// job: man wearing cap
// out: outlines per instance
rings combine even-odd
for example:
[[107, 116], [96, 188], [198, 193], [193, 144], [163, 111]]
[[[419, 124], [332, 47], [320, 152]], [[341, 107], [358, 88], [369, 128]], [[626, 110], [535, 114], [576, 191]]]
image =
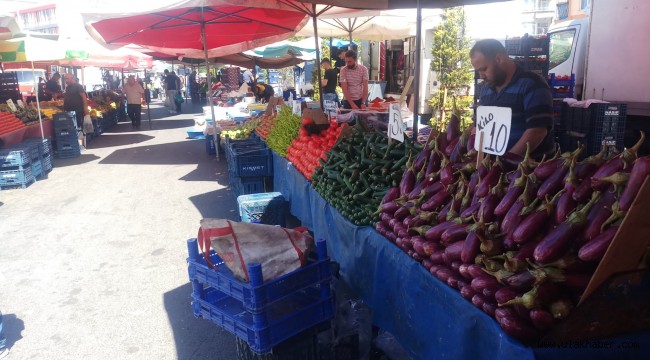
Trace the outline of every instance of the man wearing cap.
[[124, 91], [126, 95], [127, 101], [127, 113], [132, 123], [132, 127], [135, 129], [139, 129], [141, 120], [141, 106], [144, 100], [144, 89], [141, 84], [137, 82], [134, 75], [130, 75], [124, 87]]

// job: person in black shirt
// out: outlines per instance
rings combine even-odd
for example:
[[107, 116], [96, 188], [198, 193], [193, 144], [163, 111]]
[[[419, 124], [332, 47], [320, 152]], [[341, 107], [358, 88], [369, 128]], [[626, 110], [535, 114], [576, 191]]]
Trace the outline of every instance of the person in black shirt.
[[67, 72], [64, 76], [66, 87], [64, 98], [64, 111], [71, 111], [75, 112], [77, 124], [78, 128], [82, 128], [84, 116], [89, 114], [86, 92], [83, 86], [77, 83], [77, 81], [74, 75]]
[[250, 85], [251, 91], [255, 96], [258, 102], [267, 103], [274, 94], [274, 90], [270, 85], [262, 83], [254, 83]]
[[180, 91], [181, 87], [181, 82], [179, 77], [172, 71], [165, 69], [164, 72], [165, 75], [164, 80], [166, 87], [166, 97], [165, 104], [169, 109], [170, 113], [173, 113], [175, 108], [177, 113], [181, 113], [181, 103], [175, 101], [176, 94]]
[[47, 100], [45, 101], [56, 99], [63, 94], [59, 81], [61, 77], [59, 73], [57, 72], [46, 82], [44, 92], [45, 98], [41, 100]]
[[339, 72], [342, 67], [346, 66], [345, 57], [346, 50], [344, 49], [339, 49], [337, 53], [337, 58], [334, 65], [334, 68], [338, 70], [336, 71]]
[[336, 102], [337, 106], [340, 106], [340, 103], [338, 95], [336, 92], [337, 80], [337, 69], [332, 68], [330, 58], [323, 58], [321, 62], [321, 66], [325, 71], [323, 77], [321, 81], [323, 96], [323, 100], [332, 100]]

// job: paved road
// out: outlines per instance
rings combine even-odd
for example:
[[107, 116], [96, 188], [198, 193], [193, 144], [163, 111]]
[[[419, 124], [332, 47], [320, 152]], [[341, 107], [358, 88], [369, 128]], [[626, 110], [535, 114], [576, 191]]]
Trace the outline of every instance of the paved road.
[[89, 144], [88, 149], [77, 159], [55, 160], [55, 166], [49, 177], [23, 190], [0, 191], [0, 310], [4, 315], [4, 325], [11, 352], [8, 359], [236, 359], [235, 338], [208, 321], [194, 318], [191, 312], [186, 263], [186, 239], [196, 235], [201, 217], [238, 218], [233, 197], [228, 188], [226, 163], [206, 154], [204, 141], [186, 139], [185, 130], [193, 125], [193, 115], [202, 112], [184, 104], [184, 114], [171, 116], [158, 105], [152, 105], [152, 131], [144, 120], [141, 132], [132, 132], [130, 123], [121, 123]]

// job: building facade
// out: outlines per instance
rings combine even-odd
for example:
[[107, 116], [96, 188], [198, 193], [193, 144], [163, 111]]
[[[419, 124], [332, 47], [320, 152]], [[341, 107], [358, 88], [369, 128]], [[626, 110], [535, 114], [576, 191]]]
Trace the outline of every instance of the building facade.
[[34, 32], [38, 32], [50, 34], [59, 34], [59, 28], [56, 13], [56, 4], [47, 4], [41, 6], [23, 9], [15, 11], [15, 15], [18, 22], [22, 29]]
[[589, 12], [590, 8], [591, 0], [557, 0], [556, 9], [556, 21], [571, 20], [582, 18], [589, 16]]
[[556, 14], [556, 0], [522, 0], [523, 4], [522, 17], [522, 24], [525, 32], [531, 35], [539, 35], [546, 34], [549, 27], [552, 23]]

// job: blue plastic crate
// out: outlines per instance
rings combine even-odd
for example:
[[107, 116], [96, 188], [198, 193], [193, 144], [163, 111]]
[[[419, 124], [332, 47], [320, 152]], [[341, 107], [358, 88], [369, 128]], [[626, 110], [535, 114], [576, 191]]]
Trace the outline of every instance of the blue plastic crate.
[[17, 147], [13, 146], [5, 149], [0, 149], [0, 168], [21, 166], [29, 164], [31, 162], [31, 158], [30, 149], [23, 147]]
[[205, 135], [202, 130], [191, 130], [191, 129], [186, 131], [187, 133], [188, 138], [193, 139], [205, 139]]
[[73, 158], [81, 156], [81, 151], [78, 142], [76, 141], [69, 143], [57, 143], [57, 148], [54, 155], [58, 158]]
[[228, 296], [241, 302], [245, 309], [254, 313], [262, 312], [270, 305], [293, 293], [316, 286], [325, 286], [329, 284], [331, 277], [330, 260], [327, 255], [326, 242], [323, 240], [317, 241], [318, 259], [313, 259], [306, 265], [288, 274], [265, 283], [257, 283], [253, 274], [259, 270], [259, 276], [261, 280], [261, 266], [252, 264], [248, 268], [251, 275], [251, 283], [245, 283], [234, 278], [232, 273], [215, 252], [211, 251], [210, 261], [217, 267], [218, 272], [207, 265], [203, 256], [199, 251], [196, 239], [189, 239], [187, 243], [189, 256], [187, 260], [189, 277], [191, 281], [195, 280], [204, 285], [219, 290]]
[[206, 149], [206, 153], [209, 155], [213, 155], [216, 154], [216, 148], [214, 138], [214, 136], [210, 134], [208, 135], [206, 135], [205, 142]]
[[263, 193], [244, 195], [238, 197], [237, 199], [240, 217], [242, 222], [252, 222], [270, 225], [278, 225], [284, 227], [286, 226], [286, 216], [287, 202], [280, 192], [271, 192], [269, 193]]
[[[247, 342], [252, 350], [258, 353], [269, 352], [273, 347], [302, 332], [332, 318], [334, 314], [334, 302], [332, 296], [321, 300], [317, 291], [303, 291], [287, 297], [281, 302], [274, 303], [265, 315], [256, 315], [246, 311], [242, 306], [240, 302], [215, 289], [206, 288], [200, 294], [192, 293], [192, 304], [194, 315], [209, 320]], [[257, 317], [265, 317], [264, 321], [260, 321]]]
[[53, 169], [52, 155], [51, 153], [47, 153], [42, 159], [43, 168], [45, 172], [49, 172]]
[[76, 129], [77, 122], [76, 119], [76, 112], [60, 112], [53, 115], [53, 121], [55, 130], [66, 128], [70, 128], [74, 127]]
[[265, 192], [265, 187], [266, 177], [240, 177], [234, 176], [231, 172], [230, 176], [230, 180], [231, 188], [236, 198], [242, 195], [261, 193]]
[[37, 179], [42, 179], [45, 174], [44, 166], [43, 165], [41, 159], [32, 161], [31, 166], [32, 175]]
[[24, 188], [28, 186], [35, 181], [35, 179], [32, 173], [31, 166], [29, 166], [22, 168], [7, 168], [0, 171], [0, 187], [10, 187], [19, 186]]
[[[277, 345], [303, 331], [332, 318], [334, 314], [334, 304], [329, 285], [330, 278], [329, 261], [326, 252], [326, 244], [322, 240], [317, 242], [319, 260], [310, 268], [304, 267], [277, 279], [262, 284], [262, 270], [260, 264], [249, 264], [248, 269], [252, 279], [250, 284], [243, 283], [227, 275], [227, 271], [215, 271], [200, 263], [203, 257], [199, 253], [196, 239], [189, 239], [188, 244], [189, 256], [188, 261], [190, 278], [192, 282], [192, 305], [194, 316], [208, 319], [247, 342], [253, 351], [261, 353], [267, 352]], [[266, 299], [259, 311], [251, 311], [246, 305], [246, 297], [242, 295], [242, 287], [250, 287], [252, 292], [262, 291], [254, 298], [259, 301], [265, 295]], [[321, 275], [322, 280], [315, 283], [310, 283], [304, 280], [310, 279], [307, 268]], [[208, 278], [200, 278], [193, 272], [202, 267], [212, 272]], [[213, 259], [219, 261], [218, 257], [213, 253]], [[296, 281], [296, 277], [302, 277], [301, 281]], [[226, 268], [223, 264], [219, 264], [222, 268]]]
[[31, 160], [35, 160], [40, 158], [39, 148], [38, 144], [31, 142], [23, 142], [13, 146], [13, 148], [18, 149], [24, 149], [29, 157], [31, 163]]
[[25, 138], [22, 143], [25, 144], [32, 144], [38, 147], [39, 156], [42, 157], [46, 154], [50, 153], [51, 149], [51, 143], [49, 139], [47, 138]]

